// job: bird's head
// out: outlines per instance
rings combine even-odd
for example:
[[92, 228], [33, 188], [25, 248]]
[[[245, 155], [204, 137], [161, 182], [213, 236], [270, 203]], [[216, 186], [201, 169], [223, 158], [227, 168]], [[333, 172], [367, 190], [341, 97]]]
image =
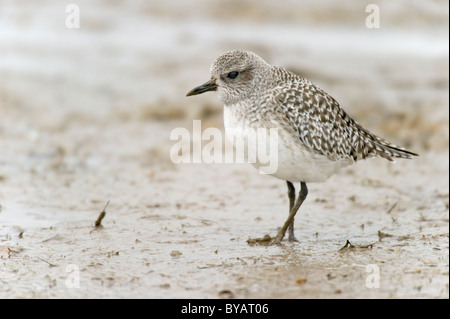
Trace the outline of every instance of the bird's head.
[[199, 86], [188, 92], [187, 96], [197, 95], [209, 91], [218, 91], [220, 99], [226, 104], [233, 104], [247, 98], [253, 93], [258, 91], [261, 81], [269, 71], [270, 67], [265, 61], [255, 54], [250, 52], [239, 50], [234, 50], [223, 54], [214, 61], [211, 67], [211, 79], [207, 82]]

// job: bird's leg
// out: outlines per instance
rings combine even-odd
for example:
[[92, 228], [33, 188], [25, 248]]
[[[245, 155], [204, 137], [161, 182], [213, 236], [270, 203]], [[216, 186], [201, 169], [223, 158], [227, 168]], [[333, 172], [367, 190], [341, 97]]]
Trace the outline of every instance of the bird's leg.
[[301, 182], [301, 189], [299, 193], [299, 195], [295, 203], [290, 212], [289, 216], [275, 238], [271, 241], [271, 244], [279, 244], [282, 240], [283, 239], [288, 228], [293, 222], [295, 215], [302, 204], [306, 198], [308, 193], [307, 185], [303, 182]]
[[[287, 181], [288, 190], [289, 204], [289, 215], [295, 203], [295, 199], [296, 195], [295, 192], [295, 188], [293, 184], [291, 182]], [[292, 221], [288, 228], [289, 232], [289, 236], [288, 239], [290, 242], [294, 241], [298, 241], [295, 236], [294, 233], [294, 219], [292, 219]]]

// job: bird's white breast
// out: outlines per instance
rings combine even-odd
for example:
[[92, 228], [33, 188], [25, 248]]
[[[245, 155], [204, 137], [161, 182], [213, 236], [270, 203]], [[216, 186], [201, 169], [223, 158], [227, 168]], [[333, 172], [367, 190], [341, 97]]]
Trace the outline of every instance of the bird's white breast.
[[[244, 137], [248, 135], [249, 131], [256, 130], [259, 140], [264, 131], [257, 128], [277, 128], [277, 137], [276, 154], [270, 154], [272, 164], [276, 157], [276, 168], [267, 172], [271, 175], [280, 179], [295, 182], [322, 182], [326, 180], [341, 168], [350, 164], [350, 161], [334, 161], [327, 158], [326, 156], [314, 153], [304, 147], [296, 135], [289, 131], [274, 119], [262, 118], [251, 118], [245, 111], [245, 105], [233, 104], [224, 106], [224, 122], [226, 137], [236, 147], [236, 136]], [[253, 152], [258, 153], [258, 148], [261, 144], [248, 143], [248, 139], [244, 139], [245, 147], [245, 154]], [[267, 162], [261, 162], [259, 157], [256, 157], [256, 162], [249, 162], [263, 173], [265, 167], [269, 166]], [[266, 150], [274, 150], [265, 143]], [[266, 139], [267, 143], [275, 141]]]

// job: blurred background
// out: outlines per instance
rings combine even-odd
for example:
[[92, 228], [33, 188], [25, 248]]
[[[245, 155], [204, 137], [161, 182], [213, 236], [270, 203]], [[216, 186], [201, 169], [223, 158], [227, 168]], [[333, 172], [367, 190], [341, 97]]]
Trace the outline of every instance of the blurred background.
[[[103, 0], [93, 1], [27, 0], [0, 0], [0, 220], [0, 235], [11, 234], [5, 225], [20, 224], [17, 235], [27, 226], [48, 225], [48, 220], [66, 218], [75, 211], [98, 211], [111, 199], [110, 209], [125, 212], [135, 209], [162, 207], [177, 209], [189, 200], [188, 189], [198, 184], [199, 172], [192, 166], [177, 169], [170, 161], [169, 150], [173, 142], [168, 139], [174, 127], [192, 128], [192, 119], [202, 119], [202, 129], [210, 126], [222, 128], [222, 105], [214, 93], [192, 98], [184, 97], [189, 90], [209, 79], [209, 66], [219, 54], [232, 49], [243, 49], [255, 52], [271, 64], [279, 65], [311, 80], [338, 100], [345, 110], [366, 128], [422, 156], [422, 169], [441, 167], [443, 180], [436, 184], [448, 195], [448, 156], [449, 134], [449, 2], [445, 0], [422, 1], [416, 0], [382, 1], [244, 0], [147, 1]], [[369, 4], [376, 4], [380, 11], [380, 28], [368, 28], [365, 21], [371, 13], [365, 10]], [[79, 8], [79, 27], [73, 27], [72, 11], [65, 10], [72, 4]], [[207, 171], [203, 177], [214, 182], [216, 171]], [[422, 185], [432, 184], [426, 173], [422, 173]], [[186, 184], [178, 184], [177, 173]], [[284, 185], [279, 193], [284, 197]], [[236, 183], [230, 182], [229, 187], [234, 188]]]
[[[230, 49], [244, 49], [256, 52], [270, 63], [281, 65], [314, 81], [337, 99], [349, 113], [364, 120], [366, 126], [393, 133], [401, 138], [399, 142], [415, 148], [444, 147], [448, 144], [448, 92], [448, 1], [319, 1], [179, 1], [175, 3], [164, 1], [48, 1], [13, 1], [1, 0], [0, 6], [0, 91], [2, 157], [12, 146], [3, 144], [17, 134], [23, 134], [33, 146], [38, 138], [50, 148], [60, 148], [72, 155], [82, 149], [69, 149], [78, 137], [68, 132], [75, 126], [98, 128], [113, 119], [153, 121], [198, 117], [222, 112], [220, 105], [213, 95], [200, 100], [184, 99], [186, 91], [209, 78], [209, 67], [216, 56]], [[366, 5], [375, 3], [380, 9], [380, 28], [366, 28]], [[72, 13], [65, 8], [72, 3], [79, 7], [80, 28], [69, 28], [66, 23]]]
[[[292, 1], [150, 1], [122, 1], [118, 0], [86, 1], [16, 1], [0, 0], [0, 183], [12, 174], [19, 179], [27, 171], [48, 173], [50, 168], [72, 171], [91, 165], [102, 167], [107, 162], [134, 157], [149, 169], [157, 161], [168, 162], [169, 131], [176, 126], [191, 127], [192, 119], [202, 119], [205, 126], [222, 127], [222, 107], [214, 93], [190, 100], [184, 97], [186, 92], [209, 79], [209, 67], [217, 56], [228, 50], [241, 49], [253, 51], [270, 63], [283, 66], [313, 81], [337, 99], [348, 113], [371, 130], [419, 153], [434, 151], [448, 151], [449, 136], [448, 89], [448, 1]], [[379, 28], [367, 28], [366, 21], [371, 12], [365, 12], [369, 3], [379, 7]], [[79, 15], [78, 28], [75, 24], [70, 4], [76, 5]], [[0, 201], [8, 197], [0, 192]]]

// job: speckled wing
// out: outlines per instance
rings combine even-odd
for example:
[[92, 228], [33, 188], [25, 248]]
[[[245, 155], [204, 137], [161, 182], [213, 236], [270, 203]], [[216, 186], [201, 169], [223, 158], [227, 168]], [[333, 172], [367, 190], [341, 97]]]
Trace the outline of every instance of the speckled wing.
[[336, 100], [311, 82], [285, 70], [284, 81], [273, 90], [274, 101], [283, 111], [287, 119], [296, 132], [300, 141], [308, 149], [315, 153], [323, 155], [333, 161], [353, 159], [354, 161], [377, 156], [393, 161], [395, 157], [406, 158], [412, 158], [415, 154], [402, 149], [371, 133], [347, 115]]

